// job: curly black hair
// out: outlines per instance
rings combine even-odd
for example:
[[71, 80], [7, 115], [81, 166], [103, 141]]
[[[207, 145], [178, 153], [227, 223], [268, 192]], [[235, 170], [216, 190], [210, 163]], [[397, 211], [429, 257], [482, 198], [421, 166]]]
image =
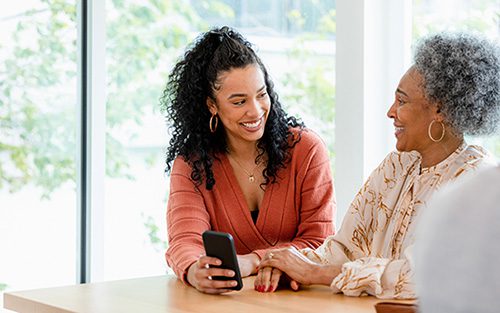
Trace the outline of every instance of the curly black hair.
[[[162, 109], [167, 112], [166, 116], [172, 135], [166, 155], [166, 173], [170, 172], [175, 159], [180, 155], [192, 168], [191, 178], [197, 185], [201, 185], [204, 179], [207, 190], [211, 190], [215, 183], [212, 166], [217, 153], [226, 153], [228, 149], [225, 134], [224, 127], [219, 126], [215, 132], [211, 133], [209, 129], [209, 121], [211, 116], [206, 103], [207, 97], [215, 99], [214, 91], [219, 88], [218, 79], [220, 74], [235, 68], [243, 68], [249, 65], [258, 65], [264, 74], [265, 83], [271, 103], [271, 107], [262, 138], [257, 142], [258, 155], [255, 161], [259, 162], [267, 152], [267, 164], [263, 171], [264, 181], [263, 185], [276, 182], [277, 173], [280, 168], [284, 168], [289, 161], [291, 148], [300, 140], [300, 132], [304, 128], [304, 124], [284, 111], [273, 88], [273, 84], [264, 65], [253, 49], [251, 44], [240, 34], [232, 28], [225, 26], [201, 34], [191, 45], [169, 75], [169, 79], [160, 101]], [[298, 136], [294, 136], [291, 130], [294, 126], [300, 129]]]

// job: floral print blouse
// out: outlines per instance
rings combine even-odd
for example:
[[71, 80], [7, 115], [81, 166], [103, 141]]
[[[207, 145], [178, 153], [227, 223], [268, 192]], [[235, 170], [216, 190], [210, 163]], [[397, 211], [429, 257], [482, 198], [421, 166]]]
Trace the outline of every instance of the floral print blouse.
[[302, 253], [311, 260], [323, 264], [341, 264], [341, 273], [331, 282], [331, 288], [336, 292], [340, 292], [350, 296], [369, 294], [381, 298], [409, 299], [415, 297], [413, 279], [412, 249], [417, 219], [431, 196], [442, 186], [467, 172], [489, 163], [489, 155], [482, 147], [463, 144], [446, 159], [434, 166], [427, 168], [421, 168], [421, 158], [419, 152], [391, 152], [371, 174], [353, 200], [339, 230], [335, 235], [328, 237], [320, 247], [314, 250], [305, 248]]

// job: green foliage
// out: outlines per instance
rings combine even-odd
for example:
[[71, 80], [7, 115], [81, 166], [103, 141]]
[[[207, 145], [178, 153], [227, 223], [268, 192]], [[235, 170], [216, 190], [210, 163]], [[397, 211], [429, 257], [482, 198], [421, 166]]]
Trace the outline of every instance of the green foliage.
[[31, 183], [42, 188], [42, 197], [48, 197], [52, 191], [66, 182], [73, 182], [75, 175], [74, 157], [75, 145], [75, 129], [74, 93], [66, 87], [69, 82], [76, 86], [76, 71], [75, 22], [75, 9], [64, 1], [46, 1], [41, 1], [41, 8], [26, 11], [21, 17], [11, 38], [13, 43], [11, 47], [2, 46], [2, 54], [7, 55], [0, 66], [0, 144], [0, 188], [8, 187], [10, 192], [15, 192], [27, 184]]
[[498, 9], [497, 0], [488, 0], [462, 1], [457, 4], [457, 8], [448, 8], [452, 14], [444, 14], [439, 8], [439, 2], [431, 2], [427, 3], [421, 0], [414, 0], [413, 7], [415, 11], [413, 15], [413, 38], [417, 39], [428, 34], [440, 31], [473, 31], [485, 34], [492, 34], [498, 36], [498, 26], [500, 19], [500, 10]]
[[161, 252], [166, 250], [168, 246], [167, 242], [160, 237], [159, 234], [159, 230], [160, 230], [155, 220], [152, 216], [146, 216], [142, 213], [143, 223], [143, 224], [146, 229], [148, 233], [148, 237], [152, 246], [156, 249], [154, 250]]
[[[16, 192], [28, 184], [39, 186], [45, 199], [56, 189], [66, 183], [75, 184], [76, 124], [76, 80], [77, 70], [76, 31], [76, 7], [73, 0], [40, 0], [40, 5], [18, 16], [17, 26], [11, 37], [12, 46], [2, 46], [2, 53], [7, 56], [0, 66], [0, 155], [0, 188], [8, 188], [10, 192]], [[133, 139], [142, 124], [142, 115], [156, 111], [162, 85], [172, 65], [195, 34], [210, 27], [199, 12], [207, 13], [214, 18], [234, 20], [235, 11], [223, 1], [200, 1], [194, 6], [188, 2], [152, 0], [139, 3], [128, 0], [114, 0], [107, 3], [107, 88], [106, 120], [107, 124], [106, 145], [106, 173], [108, 177], [123, 177], [132, 179], [124, 146]], [[330, 80], [324, 75], [330, 75], [321, 64], [311, 66], [299, 77], [290, 72], [285, 75], [283, 98], [289, 107], [298, 106], [306, 108], [309, 114], [318, 115], [331, 122], [333, 117], [333, 73]], [[318, 28], [323, 34], [331, 34], [334, 30], [334, 11], [329, 11], [321, 19]], [[300, 64], [311, 56], [304, 50], [296, 49], [288, 55], [298, 60], [296, 69], [300, 72]], [[298, 29], [304, 24], [305, 18], [298, 10], [287, 15], [296, 18], [293, 22]], [[298, 44], [303, 45], [308, 43], [299, 39]]]
[[328, 11], [328, 13], [321, 17], [318, 29], [319, 34], [328, 34], [332, 35], [336, 33], [336, 10], [331, 9], [333, 10]]
[[[335, 90], [335, 70], [333, 57], [334, 45], [328, 46], [326, 51], [318, 51], [318, 47], [324, 46], [324, 39], [334, 34], [336, 29], [335, 10], [330, 10], [321, 16], [314, 32], [302, 32], [300, 36], [296, 37], [292, 46], [286, 53], [290, 65], [284, 75], [283, 81], [277, 83], [283, 87], [281, 94], [283, 101], [289, 112], [304, 120], [307, 126], [318, 132], [327, 144], [331, 160], [335, 157], [334, 148]], [[306, 22], [297, 18], [293, 12], [293, 22], [302, 27]]]
[[8, 285], [4, 283], [0, 283], [0, 292], [2, 292], [8, 288]]
[[[76, 87], [77, 61], [76, 38], [77, 34], [75, 1], [67, 0], [41, 0], [35, 9], [28, 10], [16, 17], [17, 23], [16, 30], [12, 33], [9, 46], [2, 45], [0, 53], [7, 56], [0, 65], [0, 178], [0, 188], [6, 188], [14, 193], [30, 183], [41, 188], [42, 198], [48, 198], [53, 191], [64, 184], [75, 185], [76, 169], [75, 164], [76, 148]], [[107, 129], [106, 140], [106, 173], [108, 177], [123, 177], [132, 179], [124, 147], [135, 135], [141, 124], [141, 119], [145, 112], [156, 111], [162, 85], [157, 82], [162, 81], [176, 57], [192, 37], [192, 30], [207, 27], [204, 22], [187, 2], [151, 0], [140, 3], [123, 0], [113, 0], [107, 8], [110, 14], [107, 18], [107, 72], [108, 76], [106, 114]], [[211, 1], [218, 4], [222, 15], [228, 15], [227, 7], [218, 1]], [[130, 127], [134, 130], [126, 132]]]

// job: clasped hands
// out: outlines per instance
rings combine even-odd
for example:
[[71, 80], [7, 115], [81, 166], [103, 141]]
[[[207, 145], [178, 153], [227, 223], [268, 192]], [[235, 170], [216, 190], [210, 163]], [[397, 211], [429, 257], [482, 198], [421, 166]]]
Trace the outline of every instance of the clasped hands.
[[256, 291], [263, 292], [274, 292], [277, 288], [280, 282], [280, 281], [288, 283], [292, 290], [298, 290], [301, 285], [307, 285], [316, 283], [315, 279], [314, 272], [319, 265], [311, 261], [307, 258], [294, 247], [290, 247], [269, 251], [260, 262], [256, 278], [254, 282], [254, 287]]
[[[255, 290], [262, 292], [274, 292], [277, 288], [280, 282], [289, 284], [290, 288], [295, 291], [299, 289], [301, 285], [319, 284], [330, 285], [332, 281], [340, 272], [340, 265], [324, 265], [316, 263], [310, 260], [294, 247], [289, 247], [268, 251], [259, 263], [258, 255], [252, 253], [245, 255], [238, 255], [238, 260], [242, 278], [257, 273], [254, 283]], [[231, 291], [231, 287], [235, 286], [236, 281], [232, 280], [223, 281], [219, 280], [212, 280], [211, 276], [223, 276], [232, 277], [236, 274], [231, 270], [209, 267], [209, 265], [220, 265], [220, 260], [206, 256], [202, 256], [188, 268], [187, 279], [190, 284], [201, 292], [213, 294], [225, 293]]]

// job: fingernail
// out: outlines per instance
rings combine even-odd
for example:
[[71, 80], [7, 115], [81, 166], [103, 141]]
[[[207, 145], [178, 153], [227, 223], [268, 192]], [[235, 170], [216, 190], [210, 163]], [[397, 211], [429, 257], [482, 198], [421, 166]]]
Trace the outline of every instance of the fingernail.
[[263, 292], [263, 287], [265, 287], [261, 285], [260, 287], [259, 285], [259, 292]]
[[236, 286], [237, 284], [237, 282], [236, 281], [232, 281], [231, 284], [231, 286]]
[[227, 274], [227, 276], [232, 277], [236, 274], [235, 273], [234, 271], [228, 271]]

